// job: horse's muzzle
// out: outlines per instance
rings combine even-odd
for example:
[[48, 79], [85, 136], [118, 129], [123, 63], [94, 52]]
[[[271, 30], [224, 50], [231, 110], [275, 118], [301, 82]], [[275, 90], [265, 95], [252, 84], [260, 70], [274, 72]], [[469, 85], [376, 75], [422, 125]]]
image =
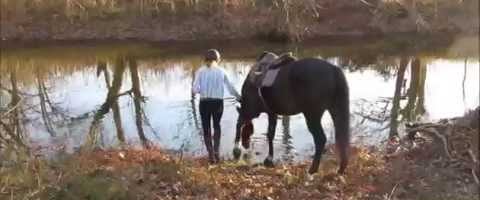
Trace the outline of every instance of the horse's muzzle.
[[246, 149], [248, 149], [250, 145], [250, 140], [251, 134], [252, 136], [254, 132], [254, 128], [253, 125], [251, 121], [246, 121], [242, 126], [240, 132], [241, 130], [241, 140], [242, 146]]

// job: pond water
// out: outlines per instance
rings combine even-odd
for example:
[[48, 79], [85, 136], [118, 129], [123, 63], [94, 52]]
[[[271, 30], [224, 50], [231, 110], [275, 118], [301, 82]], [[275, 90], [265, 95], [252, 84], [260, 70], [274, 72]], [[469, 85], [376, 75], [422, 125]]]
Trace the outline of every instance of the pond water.
[[[406, 122], [418, 120], [430, 121], [462, 115], [466, 110], [479, 106], [479, 83], [478, 38], [451, 38], [441, 42], [428, 42], [425, 38], [352, 40], [319, 41], [293, 45], [268, 44], [252, 41], [188, 43], [151, 43], [133, 42], [89, 44], [41, 44], [25, 46], [9, 46], [1, 48], [0, 108], [3, 112], [1, 118], [4, 129], [0, 129], [5, 136], [11, 133], [19, 140], [35, 148], [47, 150], [60, 147], [71, 153], [83, 145], [94, 145], [102, 147], [116, 147], [124, 143], [140, 147], [151, 143], [176, 152], [181, 151], [193, 155], [205, 155], [205, 148], [202, 141], [198, 110], [198, 99], [191, 96], [192, 75], [202, 63], [202, 53], [209, 48], [217, 48], [224, 54], [221, 64], [238, 90], [256, 57], [265, 49], [279, 53], [290, 51], [299, 58], [308, 57], [322, 58], [341, 67], [345, 73], [350, 86], [352, 142], [356, 144], [379, 144], [393, 134], [401, 131]], [[307, 129], [302, 115], [281, 117], [275, 140], [275, 158], [285, 161], [304, 159], [313, 154], [313, 140]], [[237, 113], [235, 109], [236, 102], [227, 97], [222, 122], [223, 132], [221, 146], [222, 156], [231, 157]], [[267, 123], [266, 115], [262, 115], [254, 121], [256, 131], [252, 143], [254, 150], [262, 159], [267, 149], [265, 134]], [[330, 143], [334, 140], [331, 118], [328, 114], [321, 119]]]

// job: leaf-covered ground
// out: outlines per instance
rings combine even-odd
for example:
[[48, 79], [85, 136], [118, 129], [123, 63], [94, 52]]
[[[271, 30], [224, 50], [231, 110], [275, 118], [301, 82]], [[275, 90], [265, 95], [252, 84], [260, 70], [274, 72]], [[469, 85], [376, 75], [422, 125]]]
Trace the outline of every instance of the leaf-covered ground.
[[114, 150], [102, 150], [83, 152], [72, 155], [60, 155], [54, 160], [28, 156], [12, 157], [10, 162], [3, 162], [0, 166], [0, 199], [116, 199], [209, 199], [226, 200], [234, 199], [245, 200], [260, 199], [264, 200], [279, 199], [399, 199], [478, 199], [478, 128], [455, 125], [449, 122], [441, 122], [434, 124], [420, 124], [411, 129], [410, 139], [405, 138], [390, 141], [385, 148], [365, 147], [353, 147], [351, 151], [350, 164], [345, 175], [336, 175], [337, 165], [334, 147], [328, 147], [322, 159], [320, 172], [313, 176], [307, 175], [306, 170], [310, 163], [283, 164], [279, 163], [273, 168], [267, 168], [257, 164], [249, 164], [245, 161], [225, 161], [217, 165], [208, 165], [205, 159], [172, 156], [159, 149], [139, 150], [132, 149]]

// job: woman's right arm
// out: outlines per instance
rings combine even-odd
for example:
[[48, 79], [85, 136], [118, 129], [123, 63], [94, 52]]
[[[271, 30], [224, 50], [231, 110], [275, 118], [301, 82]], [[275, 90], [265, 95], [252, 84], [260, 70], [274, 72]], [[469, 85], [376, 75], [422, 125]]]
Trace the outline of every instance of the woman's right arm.
[[226, 86], [228, 90], [237, 100], [238, 101], [240, 101], [241, 96], [237, 91], [231, 82], [225, 72], [224, 74], [224, 83]]

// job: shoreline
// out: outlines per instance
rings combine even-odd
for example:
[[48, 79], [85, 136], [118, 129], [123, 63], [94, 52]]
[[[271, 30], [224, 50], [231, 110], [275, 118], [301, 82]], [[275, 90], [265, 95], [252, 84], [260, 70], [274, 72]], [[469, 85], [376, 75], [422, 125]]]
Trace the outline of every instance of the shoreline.
[[[95, 150], [83, 149], [73, 154], [60, 154], [59, 157], [51, 160], [20, 151], [18, 157], [0, 165], [0, 175], [7, 177], [8, 181], [0, 183], [5, 192], [0, 192], [0, 197], [28, 197], [56, 199], [83, 199], [89, 197], [100, 199], [216, 199], [222, 200], [233, 199], [237, 200], [252, 199], [304, 199], [308, 198], [325, 199], [364, 199], [383, 200], [387, 194], [390, 199], [411, 199], [429, 197], [433, 199], [442, 197], [472, 200], [478, 196], [478, 166], [475, 159], [478, 154], [478, 143], [470, 144], [478, 140], [478, 108], [464, 115], [443, 121], [416, 125], [406, 130], [408, 136], [392, 138], [386, 147], [370, 146], [352, 146], [350, 153], [350, 164], [346, 174], [340, 175], [336, 173], [338, 166], [334, 145], [328, 145], [321, 162], [319, 173], [307, 176], [306, 171], [310, 165], [310, 160], [293, 163], [277, 162], [273, 168], [268, 168], [248, 160], [223, 160], [220, 164], [210, 165], [205, 157], [197, 158], [162, 150], [154, 147], [149, 149], [99, 149]], [[442, 143], [439, 138], [448, 138], [447, 143]], [[411, 131], [420, 133], [412, 136]], [[445, 147], [455, 144], [451, 149]], [[445, 129], [446, 125], [452, 129]]]
[[420, 40], [432, 43], [448, 43], [457, 38], [478, 38], [478, 34], [472, 33], [456, 33], [444, 34], [440, 33], [430, 34], [422, 34], [410, 32], [401, 32], [403, 33], [382, 34], [360, 35], [324, 35], [300, 41], [271, 41], [255, 38], [207, 39], [177, 40], [153, 40], [136, 38], [124, 39], [115, 38], [105, 39], [67, 39], [63, 40], [57, 39], [29, 39], [25, 40], [19, 39], [10, 39], [0, 40], [0, 48], [27, 48], [41, 46], [67, 46], [74, 45], [89, 46], [108, 45], [116, 43], [122, 45], [127, 44], [134, 44], [158, 46], [163, 45], [208, 45], [213, 46], [218, 45], [225, 46], [241, 44], [245, 46], [257, 44], [278, 45], [311, 45], [336, 46], [349, 45], [353, 43], [366, 43], [379, 41], [398, 40], [402, 41], [415, 40]]

